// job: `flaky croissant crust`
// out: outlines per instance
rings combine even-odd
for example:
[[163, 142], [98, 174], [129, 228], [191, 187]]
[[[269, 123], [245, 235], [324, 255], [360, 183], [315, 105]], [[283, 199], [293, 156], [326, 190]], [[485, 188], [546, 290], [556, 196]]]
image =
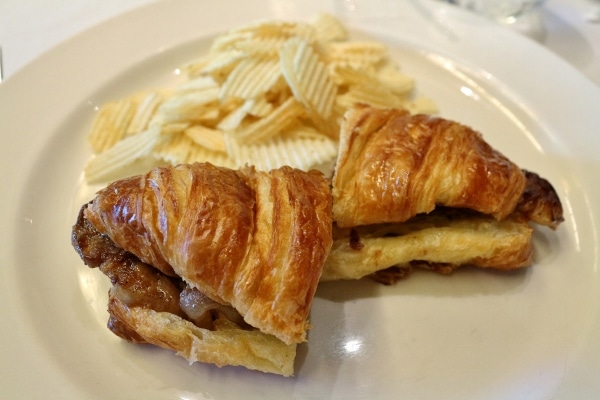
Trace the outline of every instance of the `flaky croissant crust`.
[[342, 227], [405, 221], [418, 214], [431, 212], [437, 205], [470, 209], [502, 219], [513, 211], [522, 194], [526, 181], [524, 174], [517, 166], [485, 142], [479, 133], [459, 123], [427, 115], [411, 115], [408, 111], [393, 109], [378, 109], [358, 106], [348, 111], [345, 115], [340, 138], [340, 149], [333, 181], [333, 206], [334, 220]]
[[331, 199], [326, 179], [319, 171], [305, 172], [286, 167], [268, 172], [259, 172], [251, 168], [235, 171], [203, 163], [156, 168], [144, 175], [118, 181], [101, 190], [85, 211], [85, 217], [101, 232], [106, 234], [120, 247], [134, 254], [144, 262], [153, 265], [167, 275], [177, 275], [216, 301], [234, 306], [250, 324], [289, 343], [305, 341], [308, 315], [324, 262], [332, 243]]

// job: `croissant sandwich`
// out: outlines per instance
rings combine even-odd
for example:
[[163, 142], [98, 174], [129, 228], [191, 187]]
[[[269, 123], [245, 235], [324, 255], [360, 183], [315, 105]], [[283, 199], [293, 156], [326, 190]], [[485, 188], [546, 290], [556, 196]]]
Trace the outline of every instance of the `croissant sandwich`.
[[318, 171], [305, 172], [287, 167], [264, 173], [249, 167], [237, 171], [202, 163], [155, 168], [147, 173], [115, 182], [102, 189], [92, 201], [82, 207], [72, 233], [72, 244], [87, 266], [99, 268], [113, 283], [109, 293], [109, 328], [120, 337], [133, 342], [150, 343], [173, 350], [190, 361], [239, 366], [288, 376], [292, 375], [297, 344], [306, 340], [310, 307], [319, 281], [371, 277], [388, 285], [407, 275], [413, 267], [424, 267], [446, 274], [463, 265], [509, 270], [532, 264], [533, 223], [555, 229], [563, 220], [561, 203], [552, 185], [538, 175], [522, 169], [484, 141], [481, 134], [459, 123], [427, 115], [412, 115], [408, 111], [357, 106], [346, 112], [340, 134], [339, 152], [331, 181]]
[[523, 170], [484, 141], [481, 134], [459, 123], [430, 115], [412, 115], [407, 111], [395, 109], [377, 109], [366, 106], [356, 106], [345, 114], [340, 134], [340, 147], [332, 183], [333, 217], [336, 224], [333, 248], [324, 268], [322, 280], [355, 279], [375, 273], [375, 278], [386, 283], [406, 275], [412, 266], [424, 267], [447, 273], [462, 265], [509, 270], [530, 265], [532, 261], [532, 222], [555, 229], [563, 220], [562, 207], [557, 194], [549, 182], [534, 173]]
[[173, 350], [189, 360], [225, 365], [240, 365], [252, 369], [289, 376], [293, 374], [296, 345], [306, 340], [309, 311], [325, 260], [332, 244], [332, 207], [329, 183], [319, 171], [305, 172], [287, 167], [267, 172], [246, 168], [238, 171], [198, 163], [189, 165], [156, 168], [143, 175], [117, 181], [102, 189], [92, 201], [82, 207], [72, 233], [72, 244], [88, 267], [98, 267], [113, 283], [109, 293], [109, 328], [120, 337], [133, 342], [150, 343]]

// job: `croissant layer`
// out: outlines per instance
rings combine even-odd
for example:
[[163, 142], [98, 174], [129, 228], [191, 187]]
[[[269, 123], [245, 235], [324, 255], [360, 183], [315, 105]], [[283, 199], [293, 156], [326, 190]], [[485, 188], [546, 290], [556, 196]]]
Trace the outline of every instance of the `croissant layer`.
[[437, 205], [459, 208], [467, 208], [502, 219], [513, 212], [526, 184], [526, 178], [521, 169], [484, 141], [479, 133], [461, 124], [448, 120], [427, 115], [412, 115], [404, 110], [357, 107], [346, 112], [340, 135], [340, 149], [333, 181], [333, 207], [334, 219], [339, 226], [346, 227], [381, 223], [402, 222], [418, 214], [431, 212]]

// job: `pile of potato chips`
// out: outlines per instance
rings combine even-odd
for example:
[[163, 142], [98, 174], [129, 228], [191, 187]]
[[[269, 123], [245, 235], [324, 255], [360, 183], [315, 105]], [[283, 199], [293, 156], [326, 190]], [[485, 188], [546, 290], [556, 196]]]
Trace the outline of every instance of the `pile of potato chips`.
[[358, 102], [378, 107], [406, 108], [413, 112], [436, 113], [436, 106], [426, 98], [413, 99], [414, 80], [401, 72], [391, 59], [385, 45], [375, 41], [351, 41], [342, 23], [329, 14], [320, 14], [307, 23], [269, 21], [256, 23], [233, 30], [215, 39], [207, 55], [181, 66], [187, 80], [178, 87], [140, 93], [103, 105], [97, 113], [89, 137], [94, 154], [85, 169], [87, 183], [99, 183], [115, 177], [133, 163], [143, 160], [151, 164], [205, 162], [230, 168], [253, 165], [261, 171], [288, 165], [305, 170], [330, 163], [336, 158], [341, 118], [347, 109]]

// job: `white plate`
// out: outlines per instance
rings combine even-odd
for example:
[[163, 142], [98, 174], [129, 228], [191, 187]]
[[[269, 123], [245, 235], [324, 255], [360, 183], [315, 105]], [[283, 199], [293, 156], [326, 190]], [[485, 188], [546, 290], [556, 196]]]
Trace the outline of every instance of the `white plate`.
[[[238, 399], [326, 398], [563, 399], [588, 398], [599, 391], [600, 352], [598, 204], [600, 90], [573, 69], [531, 41], [461, 11], [435, 3], [409, 2], [302, 1], [186, 1], [156, 3], [110, 20], [56, 47], [0, 85], [0, 161], [2, 168], [0, 302], [2, 309], [0, 369], [0, 390], [5, 398], [115, 399], [122, 398]], [[175, 70], [179, 63], [202, 53], [213, 34], [260, 17], [308, 20], [317, 10], [331, 11], [343, 17], [359, 36], [365, 34], [386, 41], [405, 70], [417, 79], [418, 89], [436, 100], [445, 116], [467, 123], [484, 133], [487, 140], [525, 168], [539, 172], [554, 184], [564, 204], [566, 222], [555, 232], [540, 228], [535, 235], [535, 266], [523, 272], [503, 274], [463, 269], [449, 278], [421, 271], [394, 286], [384, 287], [368, 281], [332, 283], [320, 286], [312, 311], [310, 342], [300, 347], [295, 378], [283, 378], [236, 368], [219, 368], [201, 364], [190, 365], [167, 351], [124, 343], [105, 329], [106, 281], [95, 271], [85, 268], [70, 245], [70, 228], [87, 193], [80, 171], [89, 155], [84, 138], [96, 105], [138, 89], [177, 81]]]

